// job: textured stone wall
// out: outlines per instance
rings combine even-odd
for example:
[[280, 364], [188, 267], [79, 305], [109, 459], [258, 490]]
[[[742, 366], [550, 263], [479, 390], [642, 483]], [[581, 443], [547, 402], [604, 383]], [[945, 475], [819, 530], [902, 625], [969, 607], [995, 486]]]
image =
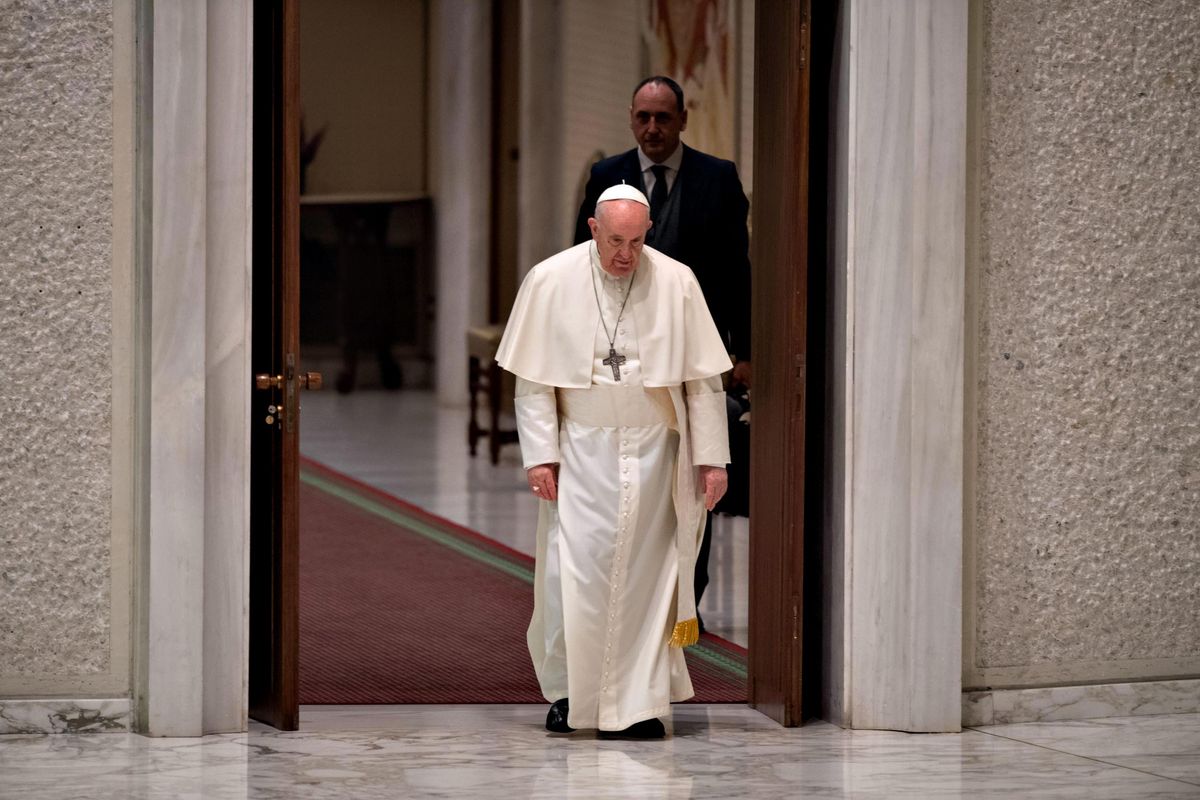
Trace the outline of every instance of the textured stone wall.
[[1061, 665], [1041, 677], [1081, 677], [1072, 666], [1090, 663], [1091, 678], [1105, 678], [1104, 661], [1137, 677], [1154, 677], [1158, 668], [1148, 662], [1131, 668], [1128, 660], [1200, 658], [1200, 49], [1200, 5], [1191, 0], [982, 0], [978, 313], [976, 348], [977, 433], [975, 559], [975, 662], [977, 670]]
[[95, 674], [110, 669], [110, 580], [112, 321], [112, 7], [102, 0], [0, 0], [0, 680], [30, 676]]

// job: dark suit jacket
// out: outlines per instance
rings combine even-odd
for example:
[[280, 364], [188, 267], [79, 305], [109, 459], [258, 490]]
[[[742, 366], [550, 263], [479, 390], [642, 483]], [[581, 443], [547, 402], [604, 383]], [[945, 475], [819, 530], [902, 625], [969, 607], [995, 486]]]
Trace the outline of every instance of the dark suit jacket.
[[[750, 360], [750, 272], [747, 223], [749, 205], [733, 162], [711, 156], [683, 145], [683, 155], [677, 180], [681, 189], [679, 216], [679, 249], [665, 254], [689, 266], [697, 277], [720, 333], [739, 360]], [[592, 238], [587, 219], [593, 216], [597, 199], [604, 190], [623, 181], [645, 191], [636, 148], [598, 162], [592, 168], [577, 221], [575, 244]]]

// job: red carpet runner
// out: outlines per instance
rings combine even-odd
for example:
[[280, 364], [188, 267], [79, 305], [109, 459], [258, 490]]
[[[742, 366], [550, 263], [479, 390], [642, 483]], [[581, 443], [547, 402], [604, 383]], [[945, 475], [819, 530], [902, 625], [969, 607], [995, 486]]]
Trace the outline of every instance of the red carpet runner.
[[[300, 703], [309, 704], [543, 703], [526, 649], [525, 632], [532, 610], [533, 559], [475, 533], [306, 459], [301, 474], [300, 629]], [[708, 634], [685, 654], [697, 696], [692, 702], [745, 702], [745, 650]]]

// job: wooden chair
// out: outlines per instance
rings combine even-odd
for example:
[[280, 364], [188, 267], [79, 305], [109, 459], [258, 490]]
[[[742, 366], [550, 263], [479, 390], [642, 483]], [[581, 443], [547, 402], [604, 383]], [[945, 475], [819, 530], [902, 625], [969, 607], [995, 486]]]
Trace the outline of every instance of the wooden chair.
[[[470, 413], [468, 432], [469, 453], [473, 458], [476, 454], [478, 440], [485, 435], [489, 437], [490, 460], [493, 465], [498, 464], [500, 448], [505, 444], [516, 443], [518, 439], [516, 430], [500, 430], [499, 421], [502, 399], [502, 370], [496, 362], [495, 357], [503, 332], [503, 326], [474, 326], [467, 331], [469, 361], [468, 370]], [[488, 428], [482, 428], [477, 421], [479, 392], [486, 392], [490, 423]]]

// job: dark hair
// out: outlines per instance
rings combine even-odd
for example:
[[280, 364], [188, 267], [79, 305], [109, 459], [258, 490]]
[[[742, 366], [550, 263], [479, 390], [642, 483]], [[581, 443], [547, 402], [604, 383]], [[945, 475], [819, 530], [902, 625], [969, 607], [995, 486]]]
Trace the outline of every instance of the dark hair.
[[636, 98], [636, 94], [644, 87], [650, 84], [660, 84], [665, 86], [671, 90], [676, 97], [677, 105], [677, 112], [682, 114], [684, 110], [684, 94], [682, 88], [672, 79], [665, 76], [657, 75], [646, 78], [635, 87], [632, 98]]

